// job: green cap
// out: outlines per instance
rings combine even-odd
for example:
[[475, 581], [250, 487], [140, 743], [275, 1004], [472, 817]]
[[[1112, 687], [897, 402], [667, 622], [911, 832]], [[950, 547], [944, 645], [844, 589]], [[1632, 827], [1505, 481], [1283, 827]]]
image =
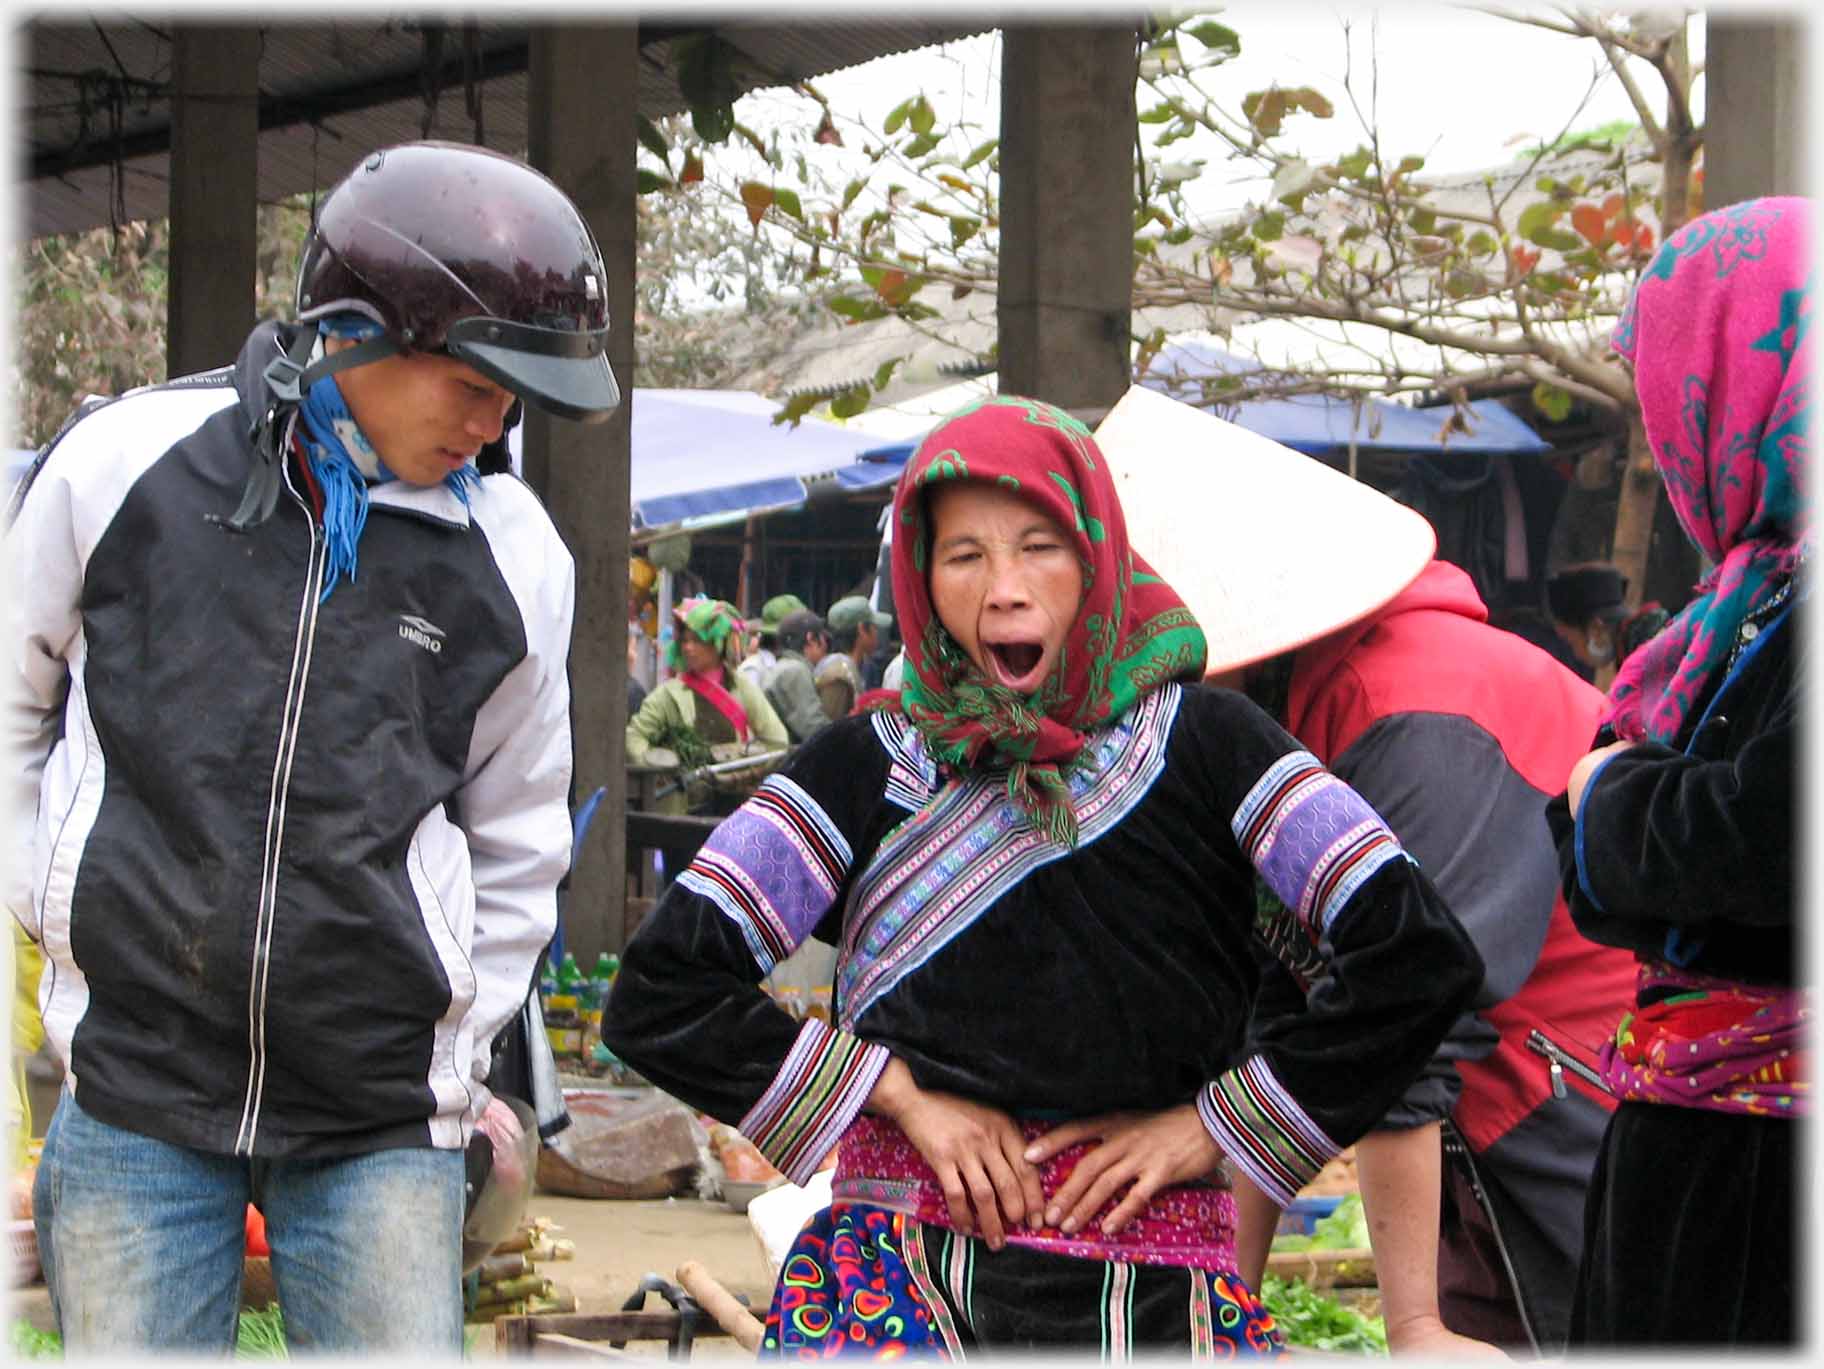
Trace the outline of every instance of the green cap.
[[792, 613], [805, 610], [807, 606], [798, 596], [790, 594], [780, 594], [764, 602], [760, 618], [747, 620], [746, 626], [749, 631], [758, 630], [769, 634], [776, 633], [782, 620]]
[[834, 602], [825, 618], [831, 630], [840, 632], [855, 628], [866, 622], [871, 622], [878, 628], [885, 630], [893, 621], [891, 615], [879, 612], [873, 608], [866, 597], [857, 595], [846, 597]]

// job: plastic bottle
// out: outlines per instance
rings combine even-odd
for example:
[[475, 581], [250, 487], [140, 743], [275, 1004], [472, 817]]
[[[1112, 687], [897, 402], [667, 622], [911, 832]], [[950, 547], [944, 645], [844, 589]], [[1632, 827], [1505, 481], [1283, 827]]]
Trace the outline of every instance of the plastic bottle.
[[556, 965], [547, 957], [542, 964], [538, 985], [539, 1000], [541, 1011], [548, 1014], [551, 1004], [551, 1000], [557, 992]]
[[566, 952], [556, 972], [554, 988], [546, 1014], [546, 1026], [555, 1062], [561, 1065], [574, 1065], [583, 1059], [582, 1021], [580, 1014], [577, 988], [582, 976], [572, 953]]

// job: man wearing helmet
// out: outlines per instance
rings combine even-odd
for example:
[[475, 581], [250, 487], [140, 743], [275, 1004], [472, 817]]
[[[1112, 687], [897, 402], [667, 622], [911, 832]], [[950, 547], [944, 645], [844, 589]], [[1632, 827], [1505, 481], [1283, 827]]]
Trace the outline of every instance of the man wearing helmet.
[[6, 902], [48, 961], [38, 1000], [68, 1081], [47, 1135], [34, 1199], [39, 1247], [66, 1346], [84, 1352], [142, 1348], [219, 1352], [234, 1344], [246, 1203], [263, 1208], [289, 1340], [300, 1348], [460, 1350], [464, 1151], [487, 1104], [492, 1041], [525, 1001], [570, 854], [567, 656], [573, 609], [573, 562], [538, 499], [510, 474], [483, 474], [523, 402], [588, 422], [615, 410], [602, 261], [584, 220], [556, 186], [521, 162], [472, 146], [419, 142], [372, 153], [325, 200], [299, 270], [297, 324], [260, 324], [230, 367], [137, 390], [81, 413], [44, 449], [14, 502], [5, 546], [12, 593], [4, 718], [17, 821], [7, 861]]

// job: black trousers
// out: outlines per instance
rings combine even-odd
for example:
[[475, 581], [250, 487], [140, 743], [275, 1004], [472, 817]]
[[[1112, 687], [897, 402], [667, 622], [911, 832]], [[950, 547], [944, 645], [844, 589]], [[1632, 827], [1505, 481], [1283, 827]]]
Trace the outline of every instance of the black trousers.
[[1731, 1345], [1793, 1346], [1803, 1334], [1796, 1294], [1804, 1275], [1794, 1237], [1804, 1199], [1795, 1162], [1804, 1152], [1804, 1122], [1734, 1115], [1656, 1104], [1623, 1102], [1611, 1119], [1587, 1199], [1584, 1248], [1572, 1313], [1571, 1347]]

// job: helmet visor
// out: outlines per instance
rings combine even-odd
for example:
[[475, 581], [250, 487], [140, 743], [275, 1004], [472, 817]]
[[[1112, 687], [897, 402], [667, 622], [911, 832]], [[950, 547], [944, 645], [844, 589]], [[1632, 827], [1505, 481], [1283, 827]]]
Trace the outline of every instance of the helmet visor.
[[445, 339], [446, 351], [533, 405], [558, 416], [588, 422], [604, 421], [619, 407], [621, 396], [606, 353], [606, 331], [582, 332], [536, 327], [487, 316], [470, 316], [451, 325]]

